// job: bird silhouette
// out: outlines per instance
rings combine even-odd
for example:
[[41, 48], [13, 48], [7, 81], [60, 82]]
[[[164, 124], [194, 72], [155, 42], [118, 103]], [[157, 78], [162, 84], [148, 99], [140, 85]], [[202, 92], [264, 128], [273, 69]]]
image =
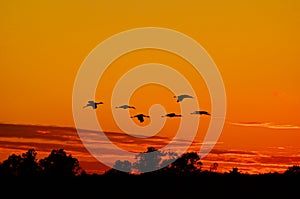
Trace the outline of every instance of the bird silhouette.
[[133, 109], [137, 109], [133, 106], [126, 105], [122, 105], [120, 106], [116, 106], [115, 108], [129, 109], [132, 108]]
[[90, 106], [94, 109], [96, 109], [98, 104], [103, 104], [103, 102], [96, 102], [91, 100], [89, 101], [88, 102], [85, 106], [82, 107], [85, 108]]
[[195, 111], [189, 114], [193, 114], [204, 115], [212, 115], [206, 111]]
[[174, 96], [174, 98], [177, 98], [177, 102], [180, 102], [184, 100], [182, 99], [188, 98], [192, 98], [194, 97], [186, 94], [182, 94], [184, 95]]
[[168, 113], [168, 114], [161, 116], [164, 117], [182, 117], [182, 115], [173, 113]]
[[140, 123], [144, 122], [144, 117], [150, 118], [151, 117], [143, 114], [138, 114], [130, 117], [132, 118], [137, 117], [140, 122]]

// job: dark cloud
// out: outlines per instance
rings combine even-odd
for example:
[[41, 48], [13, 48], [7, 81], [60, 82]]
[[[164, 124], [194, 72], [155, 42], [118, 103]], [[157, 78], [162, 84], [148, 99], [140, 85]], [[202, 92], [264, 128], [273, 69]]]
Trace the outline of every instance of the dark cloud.
[[[94, 172], [108, 167], [99, 162], [96, 158], [88, 152], [78, 135], [75, 128], [65, 127], [30, 125], [22, 125], [0, 124], [0, 161], [6, 159], [9, 153], [18, 153], [21, 151], [26, 151], [30, 148], [34, 148], [37, 152], [46, 156], [54, 149], [63, 148], [79, 160], [88, 172]], [[229, 150], [221, 148], [223, 142], [217, 142], [215, 148], [206, 156], [202, 159], [204, 164], [208, 166], [214, 162], [218, 162], [223, 171], [227, 171], [233, 167], [237, 167], [246, 172], [250, 171], [255, 172], [283, 170], [290, 166], [300, 162], [300, 156], [293, 156], [286, 154], [282, 154], [272, 155], [259, 151], [250, 151], [234, 149]], [[100, 136], [107, 136], [111, 142], [127, 151], [136, 152], [145, 152], [148, 146], [152, 146], [159, 148], [167, 145], [172, 140], [169, 138], [155, 136], [147, 138], [137, 138], [124, 133], [110, 132], [102, 133], [104, 132], [86, 131], [90, 140], [84, 140], [89, 144], [93, 146], [103, 154], [107, 159], [112, 158], [118, 158], [118, 151], [110, 147], [110, 143], [108, 143], [104, 140], [96, 140]], [[187, 140], [176, 140], [174, 143], [174, 150], [182, 147], [187, 144]], [[232, 125], [259, 126], [263, 126], [267, 123], [253, 122], [247, 123], [236, 123]], [[190, 146], [190, 150], [198, 151], [204, 143], [196, 141]], [[285, 152], [285, 147], [280, 147], [280, 152]], [[269, 150], [275, 150], [273, 148]]]

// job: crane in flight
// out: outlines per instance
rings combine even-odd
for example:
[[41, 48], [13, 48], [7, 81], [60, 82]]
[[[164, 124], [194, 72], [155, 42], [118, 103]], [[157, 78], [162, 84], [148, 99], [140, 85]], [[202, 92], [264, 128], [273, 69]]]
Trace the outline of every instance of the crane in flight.
[[131, 116], [131, 118], [135, 118], [136, 117], [140, 122], [140, 123], [144, 122], [144, 118], [147, 117], [145, 118], [149, 118], [151, 117], [143, 114], [136, 114], [138, 115]]
[[85, 108], [90, 106], [94, 109], [95, 109], [99, 106], [96, 105], [103, 104], [103, 102], [96, 102], [91, 100], [89, 101], [88, 101], [86, 105], [82, 107]]
[[182, 115], [174, 113], [168, 113], [168, 114], [161, 116], [164, 117], [182, 117]]
[[211, 115], [209, 112], [205, 111], [195, 111], [189, 114], [193, 114], [204, 115]]
[[177, 98], [177, 102], [180, 102], [184, 100], [182, 99], [188, 98], [192, 98], [194, 97], [186, 94], [181, 94], [183, 95], [174, 96], [174, 98]]
[[126, 105], [122, 105], [120, 106], [116, 106], [115, 108], [129, 109], [132, 108], [133, 109], [137, 109], [133, 106]]

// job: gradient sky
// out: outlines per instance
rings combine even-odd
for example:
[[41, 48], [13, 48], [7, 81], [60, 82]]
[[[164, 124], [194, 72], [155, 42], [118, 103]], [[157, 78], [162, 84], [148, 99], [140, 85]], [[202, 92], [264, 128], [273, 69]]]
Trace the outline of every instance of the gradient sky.
[[[1, 2], [0, 11], [0, 93], [1, 123], [28, 124], [74, 127], [72, 112], [72, 97], [73, 85], [77, 72], [86, 56], [101, 42], [114, 34], [133, 28], [150, 26], [170, 28], [181, 32], [191, 37], [201, 44], [211, 56], [218, 67], [224, 81], [227, 98], [227, 114], [225, 126], [219, 141], [221, 149], [263, 152], [269, 155], [282, 154], [298, 157], [300, 150], [298, 145], [300, 138], [300, 94], [299, 90], [300, 80], [300, 58], [299, 54], [300, 38], [300, 4], [298, 0], [234, 1], [161, 1], [153, 0], [148, 2], [132, 1], [10, 1]], [[184, 65], [184, 60], [169, 53], [152, 50], [140, 52], [135, 52], [116, 60], [98, 85], [97, 97], [106, 102], [110, 100], [110, 94], [113, 84], [126, 69], [124, 62], [129, 66], [145, 63], [153, 60], [176, 67], [192, 81], [198, 95], [202, 96], [201, 106], [205, 109], [210, 110], [209, 94], [201, 77], [189, 76], [190, 72]], [[160, 102], [165, 105], [167, 111], [179, 110], [177, 105], [170, 105], [167, 96], [172, 94], [168, 90], [150, 85], [137, 91], [131, 101], [133, 104], [142, 105], [138, 100], [157, 89], [163, 89]], [[108, 117], [100, 122], [109, 131], [119, 131], [112, 118]], [[169, 135], [177, 126], [176, 121], [170, 121], [160, 135]], [[143, 104], [143, 111], [148, 111], [149, 105], [158, 102], [151, 98]], [[109, 113], [111, 107], [103, 106], [102, 113], [97, 114]], [[209, 119], [203, 124], [208, 125]], [[196, 84], [198, 78], [201, 82]]]

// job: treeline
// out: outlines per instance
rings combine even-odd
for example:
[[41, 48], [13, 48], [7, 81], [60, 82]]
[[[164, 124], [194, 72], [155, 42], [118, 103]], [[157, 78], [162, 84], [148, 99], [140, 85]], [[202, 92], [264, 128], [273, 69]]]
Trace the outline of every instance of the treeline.
[[28, 151], [19, 155], [14, 154], [10, 155], [7, 159], [0, 163], [0, 177], [4, 177], [19, 176], [23, 177], [46, 176], [51, 176], [49, 177], [58, 176], [66, 177], [71, 176], [77, 176], [85, 174], [85, 171], [80, 167], [78, 159], [74, 158], [71, 154], [67, 154], [64, 149], [52, 150], [50, 154], [46, 157], [37, 161], [37, 152], [33, 149], [29, 149]]
[[[152, 147], [148, 147], [146, 151], [136, 155], [136, 161], [132, 163], [132, 162], [126, 160], [124, 161], [119, 160], [115, 162], [114, 166], [103, 174], [88, 174], [80, 165], [79, 161], [70, 154], [67, 154], [64, 149], [53, 149], [47, 157], [39, 160], [37, 158], [37, 153], [34, 149], [30, 149], [26, 152], [20, 155], [12, 154], [7, 159], [0, 163], [0, 177], [22, 176], [27, 177], [42, 176], [47, 177], [60, 177], [83, 176], [187, 176], [208, 175], [213, 176], [228, 175], [232, 176], [245, 175], [252, 175], [239, 172], [238, 168], [233, 168], [229, 172], [221, 173], [217, 172], [218, 164], [216, 162], [211, 165], [209, 170], [203, 170], [203, 165], [200, 158], [196, 152], [187, 152], [179, 156], [175, 153], [167, 152], [162, 152]], [[263, 175], [275, 175], [296, 176], [300, 176], [300, 166], [295, 165], [290, 167], [284, 172], [280, 174], [278, 173], [274, 173], [260, 174]], [[145, 171], [152, 171], [150, 172], [143, 172]]]

